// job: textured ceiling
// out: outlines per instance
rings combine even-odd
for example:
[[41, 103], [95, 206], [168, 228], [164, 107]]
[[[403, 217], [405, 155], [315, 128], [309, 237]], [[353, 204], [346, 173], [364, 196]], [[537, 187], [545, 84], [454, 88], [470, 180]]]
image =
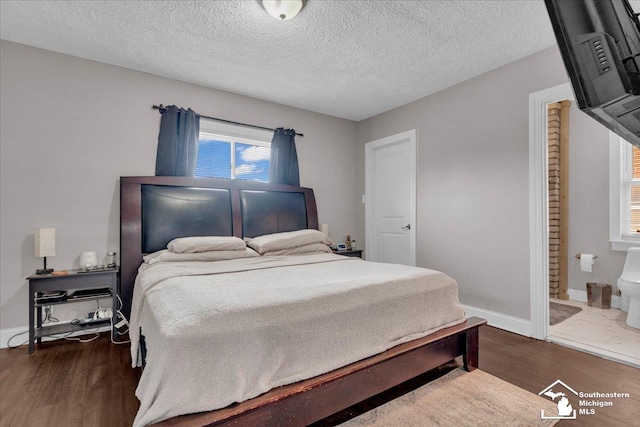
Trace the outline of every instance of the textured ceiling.
[[555, 41], [543, 1], [383, 1], [308, 0], [306, 8], [292, 21], [279, 22], [268, 15], [255, 0], [211, 1], [0, 1], [0, 38], [10, 41], [245, 95], [348, 119], [361, 120], [421, 98], [553, 45]]

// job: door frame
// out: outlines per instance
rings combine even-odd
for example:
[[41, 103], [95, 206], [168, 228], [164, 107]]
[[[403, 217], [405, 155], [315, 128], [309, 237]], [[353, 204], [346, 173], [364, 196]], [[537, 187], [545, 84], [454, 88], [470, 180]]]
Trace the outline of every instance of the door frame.
[[376, 140], [369, 142], [365, 144], [365, 195], [364, 199], [365, 207], [365, 255], [366, 259], [370, 259], [367, 254], [372, 254], [375, 249], [374, 234], [374, 220], [375, 182], [375, 167], [374, 156], [376, 150], [403, 143], [408, 143], [408, 148], [413, 161], [409, 163], [411, 166], [409, 187], [410, 185], [409, 215], [411, 227], [409, 231], [410, 253], [410, 264], [416, 266], [416, 206], [417, 202], [416, 193], [417, 134], [416, 129], [407, 131]]
[[570, 83], [565, 83], [529, 95], [529, 189], [530, 233], [530, 297], [531, 337], [543, 340], [548, 338], [549, 334], [549, 238], [548, 231], [549, 227], [548, 214], [548, 163], [547, 104], [564, 100], [576, 101]]

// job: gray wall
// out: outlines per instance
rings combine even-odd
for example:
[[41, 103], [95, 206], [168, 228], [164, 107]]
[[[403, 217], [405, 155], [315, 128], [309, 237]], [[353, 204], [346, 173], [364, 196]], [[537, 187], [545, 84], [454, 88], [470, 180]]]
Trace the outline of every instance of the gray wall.
[[[302, 185], [314, 188], [318, 205], [320, 222], [329, 224], [332, 236], [354, 235], [357, 222], [357, 123], [350, 121], [77, 58], [2, 41], [0, 51], [1, 134], [0, 195], [0, 329], [20, 327], [28, 324], [27, 296], [28, 284], [24, 279], [42, 265], [42, 259], [33, 257], [33, 229], [40, 227], [56, 227], [56, 256], [49, 259], [50, 266], [60, 269], [77, 268], [77, 258], [81, 251], [96, 250], [101, 258], [110, 250], [119, 251], [119, 176], [153, 175], [160, 116], [150, 105], [162, 103], [190, 107], [202, 114], [271, 127], [281, 126], [294, 128], [306, 136], [297, 139]], [[75, 304], [56, 307], [54, 314], [62, 320], [85, 315], [95, 305]]]
[[[41, 260], [33, 257], [33, 229], [47, 225], [57, 229], [57, 254], [49, 263], [58, 270], [76, 267], [80, 251], [97, 250], [101, 256], [119, 246], [118, 176], [153, 174], [159, 115], [149, 106], [160, 103], [188, 106], [204, 114], [263, 125], [293, 127], [306, 135], [297, 139], [302, 185], [315, 188], [321, 222], [329, 223], [332, 237], [341, 240], [349, 233], [364, 247], [364, 207], [359, 200], [364, 191], [364, 143], [414, 128], [418, 130], [418, 182], [417, 265], [447, 272], [459, 282], [462, 303], [521, 318], [529, 319], [528, 94], [568, 81], [556, 48], [548, 49], [433, 95], [359, 123], [348, 121], [250, 98], [2, 41], [0, 45], [0, 91], [1, 95], [0, 166], [0, 329], [27, 325], [27, 282], [23, 279], [41, 265]], [[585, 281], [615, 282], [624, 262], [624, 254], [608, 250], [608, 154], [607, 130], [572, 108], [570, 170], [570, 253], [591, 252], [600, 255], [593, 274], [579, 272], [577, 260], [569, 258], [570, 288], [583, 289]], [[65, 319], [86, 315], [87, 308], [81, 304], [57, 308], [56, 316]]]
[[[425, 98], [358, 123], [359, 191], [364, 194], [364, 143], [414, 128], [418, 130], [417, 213], [417, 265], [446, 272], [458, 281], [460, 299], [465, 304], [524, 319], [530, 319], [529, 256], [528, 94], [567, 82], [567, 76], [556, 48], [550, 48]], [[364, 207], [359, 210], [360, 234], [364, 234]]]
[[[573, 102], [570, 109], [569, 146], [569, 198], [568, 283], [570, 289], [586, 291], [586, 282], [595, 282], [611, 284], [615, 293], [617, 279], [621, 275], [627, 252], [611, 251], [609, 241], [609, 131], [578, 108]], [[592, 253], [598, 256], [591, 273], [580, 271], [580, 261], [574, 257], [578, 253]]]

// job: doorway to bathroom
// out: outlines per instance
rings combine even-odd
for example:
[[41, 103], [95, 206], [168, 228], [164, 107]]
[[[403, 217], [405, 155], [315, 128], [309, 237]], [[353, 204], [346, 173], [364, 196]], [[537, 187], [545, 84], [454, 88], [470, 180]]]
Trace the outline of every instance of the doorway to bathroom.
[[[609, 241], [609, 156], [608, 131], [573, 105], [573, 93], [568, 83], [530, 95], [530, 132], [531, 304], [532, 336], [629, 364], [640, 367], [640, 331], [631, 330], [624, 323], [626, 314], [612, 305], [611, 309], [592, 308], [587, 305], [587, 283], [603, 283], [615, 286], [624, 264], [626, 252], [610, 250]], [[590, 271], [582, 266], [580, 257], [583, 253], [598, 256]], [[558, 306], [564, 317], [557, 322]], [[564, 147], [560, 142], [564, 132], [567, 141]], [[560, 124], [564, 116], [565, 130]], [[557, 321], [552, 327], [550, 320]]]

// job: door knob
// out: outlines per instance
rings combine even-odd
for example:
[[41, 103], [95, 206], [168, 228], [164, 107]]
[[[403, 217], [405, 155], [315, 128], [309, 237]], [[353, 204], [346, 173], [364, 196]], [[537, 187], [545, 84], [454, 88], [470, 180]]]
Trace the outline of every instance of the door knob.
[[409, 230], [411, 229], [411, 225], [409, 224], [406, 226], [400, 228], [404, 230]]

